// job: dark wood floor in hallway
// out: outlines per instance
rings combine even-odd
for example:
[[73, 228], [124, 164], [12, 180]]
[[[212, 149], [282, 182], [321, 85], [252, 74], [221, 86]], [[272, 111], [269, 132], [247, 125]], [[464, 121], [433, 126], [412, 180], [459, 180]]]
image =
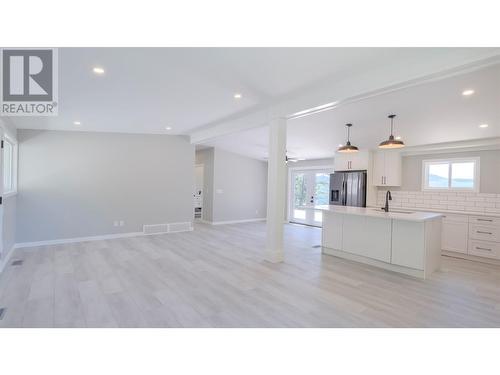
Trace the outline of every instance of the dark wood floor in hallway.
[[442, 270], [425, 281], [321, 254], [320, 243], [321, 231], [316, 228], [293, 225], [285, 225], [285, 263], [273, 264], [263, 260], [265, 241], [265, 223], [258, 223], [212, 226], [197, 223], [193, 232], [77, 243], [16, 250], [12, 259], [24, 260], [23, 265], [9, 265], [0, 277], [0, 306], [6, 309], [0, 327], [500, 327], [500, 267], [443, 256]]

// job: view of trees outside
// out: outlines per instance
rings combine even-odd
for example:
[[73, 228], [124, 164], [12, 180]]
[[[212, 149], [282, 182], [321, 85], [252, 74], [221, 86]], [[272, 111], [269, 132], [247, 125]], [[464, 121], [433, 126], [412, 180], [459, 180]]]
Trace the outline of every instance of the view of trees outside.
[[[324, 205], [329, 203], [329, 193], [330, 173], [323, 173], [316, 170], [311, 170], [309, 171], [297, 171], [292, 174], [293, 192], [293, 209], [292, 220], [296, 222], [309, 224], [310, 225], [317, 225], [322, 222], [322, 211], [318, 210], [313, 210], [300, 207], [309, 206], [313, 204], [318, 205]], [[312, 196], [314, 196], [314, 203], [310, 201]]]
[[295, 186], [294, 195], [295, 206], [303, 206], [307, 204], [306, 201], [306, 196], [307, 190], [305, 178], [305, 173], [295, 174]]
[[329, 204], [329, 188], [330, 178], [329, 174], [323, 173], [316, 173], [315, 184], [315, 205], [325, 205]]
[[294, 200], [295, 206], [304, 206], [312, 203], [308, 199], [308, 176], [314, 179], [309, 178], [309, 180], [315, 185], [310, 189], [314, 192], [316, 205], [329, 204], [329, 174], [325, 173], [319, 173], [311, 172], [309, 173], [296, 173], [294, 179], [295, 184], [294, 189]]

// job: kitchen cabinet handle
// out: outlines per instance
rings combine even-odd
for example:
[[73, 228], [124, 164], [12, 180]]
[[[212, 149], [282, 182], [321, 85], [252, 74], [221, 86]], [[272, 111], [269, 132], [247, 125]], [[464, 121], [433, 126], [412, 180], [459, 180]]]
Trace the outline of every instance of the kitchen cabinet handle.
[[479, 250], [492, 251], [492, 249], [480, 247], [476, 246], [476, 249]]
[[478, 231], [476, 231], [477, 233], [484, 234], [492, 235], [492, 232]]
[[381, 185], [383, 185], [383, 176], [381, 176]]
[[490, 219], [485, 219], [477, 218], [477, 221], [482, 221], [491, 222], [494, 220]]

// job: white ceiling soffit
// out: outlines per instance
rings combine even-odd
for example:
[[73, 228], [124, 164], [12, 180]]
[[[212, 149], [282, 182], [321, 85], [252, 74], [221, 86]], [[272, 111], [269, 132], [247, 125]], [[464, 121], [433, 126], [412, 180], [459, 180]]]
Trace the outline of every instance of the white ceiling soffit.
[[387, 49], [381, 48], [380, 51], [399, 52], [390, 60], [378, 65], [378, 59], [364, 61], [368, 64], [354, 74], [346, 74], [318, 82], [307, 89], [288, 96], [283, 100], [266, 107], [249, 111], [245, 113], [229, 116], [226, 120], [215, 122], [190, 132], [192, 143], [200, 143], [224, 135], [255, 127], [265, 126], [271, 118], [281, 117], [292, 118], [305, 114], [312, 109], [312, 113], [335, 107], [389, 92], [446, 78], [470, 72], [500, 63], [500, 49], [486, 49], [482, 51], [477, 50], [473, 55], [464, 56], [464, 50], [459, 51], [447, 48], [401, 48]]
[[[294, 157], [310, 159], [332, 158], [338, 145], [345, 142], [345, 123], [353, 123], [351, 142], [362, 149], [376, 149], [379, 142], [387, 138], [389, 134], [389, 121], [386, 116], [391, 113], [397, 114], [395, 125], [395, 136], [401, 136], [407, 147], [404, 152], [435, 151], [439, 149], [464, 149], [470, 147], [497, 147], [490, 140], [500, 136], [500, 63], [460, 75], [453, 75], [441, 80], [432, 80], [425, 83], [387, 92], [360, 100], [348, 102], [329, 110], [289, 120], [287, 128], [287, 149]], [[268, 127], [260, 127], [245, 130], [216, 138], [204, 143], [217, 147], [262, 160], [267, 156], [268, 140]], [[464, 89], [475, 89], [475, 94], [467, 97], [462, 95]], [[480, 124], [488, 124], [488, 128], [479, 128]]]

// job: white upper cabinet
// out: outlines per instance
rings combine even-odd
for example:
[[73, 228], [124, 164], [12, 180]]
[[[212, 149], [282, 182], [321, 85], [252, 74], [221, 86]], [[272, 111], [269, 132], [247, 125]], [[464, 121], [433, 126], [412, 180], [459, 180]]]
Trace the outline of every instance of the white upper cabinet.
[[373, 177], [372, 184], [378, 186], [401, 186], [402, 166], [402, 161], [401, 154], [397, 151], [379, 151], [374, 153], [373, 158]]
[[334, 170], [337, 171], [362, 170], [366, 170], [369, 169], [369, 155], [368, 151], [360, 151], [353, 153], [342, 153], [336, 152], [334, 159]]

